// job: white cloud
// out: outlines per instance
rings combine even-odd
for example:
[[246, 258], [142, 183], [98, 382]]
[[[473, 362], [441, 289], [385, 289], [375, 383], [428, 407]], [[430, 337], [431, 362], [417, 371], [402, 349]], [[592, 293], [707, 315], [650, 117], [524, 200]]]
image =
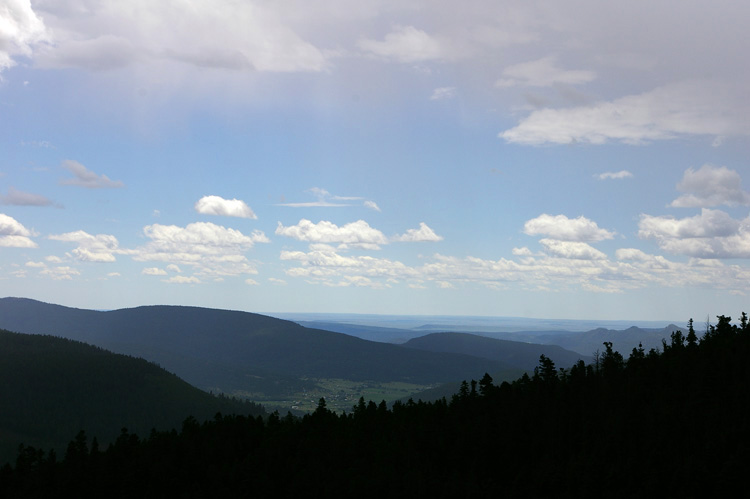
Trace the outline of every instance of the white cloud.
[[72, 280], [73, 276], [81, 275], [77, 269], [72, 268], [68, 266], [57, 266], [59, 267], [47, 268], [40, 272], [40, 275], [48, 276], [54, 280]]
[[37, 244], [31, 240], [32, 232], [30, 231], [15, 219], [7, 215], [0, 213], [0, 247], [37, 248]]
[[166, 269], [172, 272], [181, 273], [182, 271], [179, 266], [178, 266], [174, 264], [170, 264], [168, 265], [167, 265]]
[[111, 272], [106, 274], [108, 278], [109, 277], [121, 277], [121, 274], [118, 272]]
[[[334, 195], [325, 189], [313, 187], [305, 191], [312, 194], [318, 200], [306, 202], [294, 202], [290, 203], [286, 202], [277, 204], [280, 206], [299, 208], [316, 207], [341, 207], [352, 206], [351, 201], [360, 201], [364, 198], [357, 196], [346, 196]], [[374, 201], [365, 200], [362, 204], [366, 207], [380, 212], [380, 209]]]
[[368, 39], [360, 39], [357, 45], [363, 51], [375, 56], [403, 63], [421, 62], [442, 59], [445, 55], [445, 51], [440, 42], [425, 32], [412, 26], [395, 26], [391, 32], [386, 35], [383, 41]]
[[168, 279], [164, 279], [163, 282], [169, 283], [182, 284], [197, 284], [201, 282], [197, 277], [193, 276], [188, 277], [184, 276], [173, 276]]
[[685, 171], [683, 178], [677, 186], [678, 191], [687, 192], [673, 201], [669, 206], [678, 207], [704, 207], [722, 205], [750, 205], [750, 193], [741, 189], [741, 178], [739, 173], [724, 166], [720, 167], [707, 164], [696, 170], [690, 168]]
[[546, 252], [554, 256], [564, 258], [586, 260], [601, 260], [606, 259], [606, 255], [588, 244], [583, 242], [569, 241], [564, 241], [549, 239], [542, 239], [538, 242], [544, 246]]
[[65, 160], [62, 165], [73, 174], [73, 178], [63, 179], [59, 182], [63, 185], [72, 185], [87, 188], [119, 188], [124, 187], [123, 182], [110, 180], [106, 175], [98, 175], [91, 171], [81, 164], [73, 160]]
[[133, 250], [126, 251], [137, 261], [161, 261], [176, 265], [182, 265], [192, 267], [196, 275], [219, 276], [227, 276], [245, 274], [256, 274], [257, 270], [248, 261], [244, 254], [257, 243], [269, 241], [261, 231], [255, 231], [249, 236], [237, 230], [205, 222], [196, 222], [183, 227], [168, 225], [155, 224], [144, 227], [143, 232], [150, 241], [146, 244]]
[[255, 286], [259, 285], [259, 283], [253, 279], [249, 278], [247, 280], [246, 278], [244, 282], [246, 283], [246, 284]]
[[47, 39], [45, 25], [32, 9], [30, 0], [5, 0], [0, 7], [0, 72], [15, 65], [13, 57], [19, 55], [28, 57], [32, 55], [32, 45]]
[[297, 225], [285, 227], [279, 222], [275, 234], [284, 236], [312, 243], [341, 243], [351, 247], [365, 247], [372, 248], [389, 242], [383, 233], [371, 227], [364, 220], [360, 220], [346, 224], [340, 227], [328, 221], [320, 221], [317, 225], [306, 219], [301, 219]]
[[419, 229], [409, 229], [403, 234], [393, 238], [394, 241], [407, 242], [436, 242], [444, 239], [440, 236], [439, 236], [428, 226], [421, 221]]
[[62, 259], [59, 257], [52, 255], [50, 256], [48, 256], [44, 259], [48, 262], [57, 264], [58, 263], [62, 263]]
[[544, 58], [507, 67], [502, 73], [503, 77], [496, 82], [497, 87], [527, 86], [538, 87], [548, 87], [557, 84], [563, 84], [574, 85], [587, 83], [596, 79], [596, 72], [588, 70], [566, 70], [558, 66], [556, 57], [550, 56]]
[[157, 267], [151, 267], [149, 268], [144, 268], [141, 273], [145, 275], [156, 276], [162, 276], [167, 275], [166, 271]]
[[481, 285], [492, 289], [507, 288], [512, 285], [517, 289], [542, 290], [573, 290], [577, 288], [594, 292], [613, 293], [655, 285], [670, 288], [692, 286], [712, 289], [745, 290], [750, 270], [717, 262], [708, 266], [705, 260], [692, 259], [689, 263], [672, 262], [659, 255], [649, 255], [638, 249], [626, 248], [617, 251], [615, 261], [610, 260], [605, 254], [582, 242], [544, 239], [540, 241], [547, 251], [534, 256], [528, 251], [518, 251], [519, 260], [500, 259], [490, 260], [473, 257], [460, 258], [436, 254], [426, 258], [423, 265], [411, 266], [389, 259], [366, 256], [346, 256], [339, 254], [335, 248], [320, 246], [307, 252], [295, 251], [281, 251], [280, 259], [290, 266], [285, 271], [290, 278], [302, 278], [311, 283], [335, 287], [365, 285], [377, 289], [384, 289], [402, 282], [407, 286], [420, 287], [431, 281], [441, 288], [462, 285]]
[[227, 216], [253, 219], [257, 219], [256, 215], [244, 201], [236, 199], [229, 200], [215, 195], [210, 195], [203, 197], [195, 203], [194, 207], [197, 212], [202, 214]]
[[45, 268], [46, 264], [43, 262], [26, 261], [25, 266], [33, 268]]
[[714, 210], [703, 208], [700, 215], [681, 219], [676, 219], [670, 216], [652, 216], [643, 214], [639, 223], [639, 237], [660, 239], [669, 238], [700, 238], [725, 237], [736, 233], [740, 226], [740, 222], [731, 218], [728, 214], [720, 210]]
[[626, 170], [622, 170], [617, 172], [605, 172], [594, 176], [600, 180], [615, 179], [619, 179], [632, 178], [633, 174]]
[[0, 195], [0, 204], [8, 205], [29, 206], [49, 206], [53, 204], [53, 201], [41, 195], [19, 191], [13, 187], [9, 187], [7, 195]]
[[679, 254], [704, 259], [711, 259], [750, 258], [750, 217], [740, 221], [733, 219], [723, 211], [704, 208], [700, 215], [679, 219], [668, 216], [658, 216], [642, 215], [639, 224], [639, 237], [646, 239], [654, 239], [662, 250], [675, 254]]
[[559, 109], [545, 109], [534, 111], [516, 126], [499, 134], [506, 142], [533, 145], [548, 143], [565, 144], [578, 142], [594, 144], [601, 144], [611, 141], [636, 144], [657, 140], [673, 139], [685, 135], [738, 136], [748, 136], [747, 117], [750, 107], [742, 95], [743, 90], [735, 86], [710, 82], [684, 82], [666, 85], [644, 93], [622, 97], [608, 102], [600, 102], [594, 105]]
[[377, 204], [373, 201], [369, 200], [367, 200], [362, 204], [366, 207], [374, 211], [381, 212], [381, 210]]
[[48, 238], [56, 241], [78, 243], [78, 247], [71, 252], [76, 258], [82, 261], [95, 262], [114, 262], [116, 259], [114, 254], [120, 252], [118, 241], [115, 236], [104, 234], [92, 235], [85, 232], [81, 230], [77, 231], [56, 235], [50, 235]]
[[542, 235], [552, 239], [564, 241], [577, 241], [581, 242], [588, 241], [600, 241], [614, 238], [614, 233], [598, 227], [597, 223], [582, 216], [570, 220], [566, 215], [553, 215], [543, 214], [538, 217], [527, 221], [524, 226], [524, 233], [531, 235]]
[[434, 89], [434, 90], [430, 97], [430, 100], [443, 100], [450, 99], [455, 97], [456, 91], [456, 87], [442, 87]]
[[273, 284], [278, 285], [287, 285], [287, 283], [285, 280], [271, 277], [270, 276], [267, 280]]

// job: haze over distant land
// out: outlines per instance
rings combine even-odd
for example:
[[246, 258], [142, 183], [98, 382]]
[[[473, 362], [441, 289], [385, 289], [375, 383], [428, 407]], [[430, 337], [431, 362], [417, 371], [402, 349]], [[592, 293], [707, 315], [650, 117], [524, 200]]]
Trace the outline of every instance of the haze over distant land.
[[750, 36], [750, 2], [729, 1], [676, 3], [670, 0], [615, 3], [591, 0], [436, 2], [258, 0], [197, 2], [0, 0], [0, 296], [22, 296], [73, 307], [104, 310], [145, 305], [187, 305], [257, 312], [488, 316], [673, 322], [680, 325], [746, 309], [750, 266]]

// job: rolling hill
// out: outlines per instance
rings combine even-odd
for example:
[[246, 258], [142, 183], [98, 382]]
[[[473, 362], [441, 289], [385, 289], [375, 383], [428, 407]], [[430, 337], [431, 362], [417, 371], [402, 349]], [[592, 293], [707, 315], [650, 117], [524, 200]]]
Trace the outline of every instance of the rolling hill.
[[193, 307], [151, 306], [102, 312], [70, 308], [21, 298], [2, 298], [0, 302], [0, 327], [23, 333], [49, 334], [86, 342], [116, 352], [140, 357], [155, 362], [199, 388], [231, 393], [246, 392], [268, 394], [303, 386], [306, 378], [333, 378], [390, 382], [399, 381], [426, 385], [479, 377], [485, 372], [496, 372], [508, 367], [500, 361], [453, 353], [433, 352], [369, 341], [338, 333], [306, 328], [292, 322], [252, 313]]
[[436, 352], [450, 352], [497, 360], [514, 367], [529, 371], [538, 365], [540, 355], [544, 355], [552, 360], [560, 367], [568, 368], [579, 360], [590, 362], [591, 358], [555, 345], [544, 345], [497, 339], [466, 333], [434, 333], [409, 340], [403, 345], [407, 347]]
[[96, 436], [102, 445], [114, 440], [122, 427], [145, 435], [153, 428], [164, 430], [178, 427], [190, 414], [199, 420], [211, 419], [217, 412], [260, 415], [264, 413], [263, 408], [254, 404], [213, 396], [190, 385], [176, 376], [145, 360], [117, 354], [80, 342], [44, 335], [29, 335], [0, 331], [0, 464], [14, 457], [19, 443], [61, 451], [73, 435], [84, 428], [90, 436]]

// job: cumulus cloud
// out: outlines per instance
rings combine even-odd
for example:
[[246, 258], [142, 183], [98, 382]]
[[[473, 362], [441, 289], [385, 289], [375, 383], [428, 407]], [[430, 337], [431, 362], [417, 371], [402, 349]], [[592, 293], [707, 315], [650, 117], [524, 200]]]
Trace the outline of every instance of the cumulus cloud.
[[601, 260], [606, 259], [606, 255], [588, 244], [583, 242], [569, 241], [563, 241], [551, 239], [542, 239], [538, 242], [543, 245], [546, 252], [556, 257], [564, 258], [586, 260]]
[[33, 236], [32, 232], [15, 219], [7, 215], [0, 213], [0, 247], [35, 248], [38, 246], [31, 238]]
[[612, 261], [595, 249], [583, 243], [547, 240], [548, 253], [535, 256], [525, 256], [517, 261], [503, 258], [491, 260], [474, 257], [461, 258], [437, 254], [427, 258], [422, 266], [410, 266], [394, 260], [364, 256], [343, 256], [333, 251], [281, 251], [281, 261], [287, 264], [296, 264], [284, 270], [290, 278], [302, 278], [311, 283], [336, 287], [344, 287], [363, 282], [376, 289], [384, 289], [400, 282], [417, 286], [431, 282], [442, 288], [463, 285], [481, 285], [492, 289], [505, 288], [511, 285], [521, 289], [541, 290], [578, 288], [594, 292], [613, 293], [655, 285], [670, 287], [696, 286], [732, 290], [745, 290], [750, 270], [722, 264], [706, 265], [704, 260], [693, 259], [687, 263], [672, 262], [661, 256], [647, 254], [640, 250], [630, 248], [617, 252], [617, 261]]
[[642, 215], [639, 224], [639, 237], [660, 239], [667, 238], [692, 238], [725, 237], [736, 233], [740, 226], [740, 222], [732, 218], [726, 213], [720, 210], [714, 210], [703, 208], [700, 215], [679, 219], [669, 216], [658, 216]]
[[499, 137], [511, 143], [538, 145], [547, 143], [560, 144], [580, 143], [601, 144], [612, 141], [630, 144], [639, 144], [657, 140], [672, 139], [687, 135], [732, 136], [748, 136], [747, 114], [750, 110], [746, 99], [741, 98], [743, 90], [733, 85], [710, 82], [683, 82], [663, 86], [650, 91], [588, 106], [557, 109], [548, 108], [535, 111], [525, 118], [515, 127], [500, 133]]
[[72, 280], [74, 276], [80, 275], [80, 273], [77, 269], [67, 266], [59, 266], [45, 269], [40, 272], [40, 276], [41, 275], [49, 277], [54, 280]]
[[357, 45], [363, 52], [382, 58], [404, 63], [409, 63], [435, 60], [439, 60], [445, 56], [445, 51], [440, 42], [425, 32], [412, 26], [395, 26], [393, 30], [385, 36], [383, 41], [368, 39], [360, 39]]
[[168, 275], [166, 271], [157, 267], [151, 267], [149, 268], [144, 268], [141, 273], [145, 275], [157, 276], [161, 276]]
[[557, 84], [563, 84], [574, 85], [587, 83], [596, 79], [596, 72], [588, 70], [565, 70], [558, 65], [556, 56], [549, 56], [544, 58], [507, 67], [502, 73], [503, 77], [496, 82], [497, 87], [527, 86], [540, 87], [548, 87]]
[[13, 57], [19, 55], [28, 57], [32, 55], [32, 45], [47, 39], [46, 29], [43, 22], [32, 9], [30, 0], [6, 0], [0, 7], [0, 72], [15, 65]]
[[174, 264], [170, 264], [168, 265], [167, 265], [166, 269], [172, 272], [181, 273], [182, 271], [179, 266], [178, 266]]
[[750, 258], [750, 217], [743, 220], [735, 220], [723, 211], [704, 208], [700, 215], [679, 219], [667, 216], [658, 216], [642, 215], [639, 224], [639, 237], [646, 239], [655, 239], [660, 248], [670, 253], [684, 255], [704, 259], [711, 259]]
[[53, 205], [53, 201], [41, 195], [19, 191], [13, 187], [9, 187], [7, 195], [0, 195], [0, 204], [6, 205], [29, 206], [48, 206]]
[[84, 231], [80, 230], [78, 231], [55, 235], [51, 235], [47, 238], [51, 240], [76, 243], [79, 246], [70, 252], [79, 260], [90, 262], [114, 262], [116, 259], [114, 255], [119, 252], [119, 243], [115, 236], [105, 234], [91, 235]]
[[438, 235], [428, 226], [424, 223], [420, 221], [420, 227], [417, 229], [408, 229], [404, 234], [393, 237], [393, 241], [406, 242], [435, 242], [443, 240], [443, 237]]
[[[244, 274], [256, 274], [257, 270], [250, 263], [244, 254], [257, 243], [269, 242], [264, 233], [255, 230], [251, 235], [246, 235], [237, 230], [205, 222], [196, 222], [183, 227], [172, 225], [155, 224], [144, 227], [143, 233], [150, 240], [147, 244], [126, 252], [137, 261], [158, 261], [191, 267], [196, 275], [217, 276], [228, 276]], [[176, 267], [168, 267], [171, 271]]]
[[63, 179], [59, 182], [63, 185], [71, 185], [94, 189], [97, 188], [119, 188], [124, 187], [123, 181], [114, 181], [110, 179], [105, 175], [99, 175], [89, 170], [83, 165], [76, 161], [72, 160], [67, 160], [63, 162], [63, 167], [73, 174], [73, 178]]
[[456, 93], [456, 87], [441, 87], [433, 90], [433, 92], [430, 97], [430, 100], [445, 100], [450, 99], [454, 97]]
[[195, 203], [194, 207], [197, 212], [202, 214], [227, 216], [253, 219], [257, 219], [256, 215], [244, 201], [236, 199], [228, 200], [216, 195], [210, 195], [203, 197]]
[[542, 235], [552, 239], [563, 241], [593, 242], [614, 238], [614, 233], [600, 227], [593, 221], [581, 216], [574, 219], [570, 219], [564, 215], [554, 215], [543, 214], [538, 217], [527, 221], [524, 226], [524, 232], [528, 235]]
[[316, 224], [306, 219], [301, 219], [298, 224], [286, 227], [279, 222], [275, 234], [284, 236], [312, 243], [339, 243], [352, 247], [369, 248], [373, 249], [389, 242], [382, 232], [369, 226], [364, 220], [360, 220], [346, 224], [340, 227], [328, 221], [321, 221]]
[[719, 167], [707, 164], [696, 170], [690, 168], [685, 171], [683, 178], [677, 186], [678, 190], [686, 193], [673, 201], [670, 205], [674, 207], [705, 207], [721, 205], [750, 205], [750, 192], [742, 190], [740, 173], [723, 166]]
[[626, 170], [622, 170], [617, 172], [605, 172], [594, 176], [600, 180], [615, 179], [619, 179], [632, 178], [633, 174]]

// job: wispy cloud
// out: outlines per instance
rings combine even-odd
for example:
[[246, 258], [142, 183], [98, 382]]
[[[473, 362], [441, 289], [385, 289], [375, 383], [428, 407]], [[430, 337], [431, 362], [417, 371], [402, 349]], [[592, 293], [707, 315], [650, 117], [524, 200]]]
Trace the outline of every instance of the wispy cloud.
[[13, 187], [9, 187], [7, 195], [0, 195], [0, 204], [6, 205], [29, 206], [51, 206], [56, 204], [52, 200], [41, 195], [26, 192], [18, 190]]
[[370, 39], [360, 39], [357, 45], [364, 52], [377, 57], [404, 63], [419, 62], [442, 59], [445, 55], [445, 49], [439, 41], [424, 31], [411, 26], [397, 26], [381, 41]]
[[593, 81], [596, 77], [596, 72], [589, 70], [566, 70], [559, 66], [556, 57], [551, 56], [507, 67], [503, 72], [503, 77], [496, 82], [497, 87], [527, 86], [540, 87], [548, 87], [557, 84], [577, 85]]
[[306, 191], [313, 195], [316, 199], [315, 201], [283, 203], [279, 203], [276, 205], [297, 208], [320, 207], [341, 207], [354, 206], [353, 201], [363, 201], [363, 206], [376, 211], [380, 211], [380, 209], [374, 201], [368, 200], [360, 196], [344, 196], [332, 194], [325, 189], [317, 187], [312, 187]]
[[73, 178], [62, 179], [59, 184], [66, 185], [70, 185], [93, 189], [104, 188], [119, 188], [124, 187], [123, 181], [114, 181], [110, 179], [105, 175], [99, 175], [89, 170], [79, 162], [72, 160], [64, 160], [63, 167], [73, 174]]
[[617, 172], [605, 172], [594, 176], [597, 178], [600, 180], [617, 179], [633, 178], [633, 174], [626, 170], [622, 170]]
[[433, 92], [430, 97], [430, 100], [446, 100], [455, 97], [456, 93], [456, 87], [441, 87], [433, 90]]

